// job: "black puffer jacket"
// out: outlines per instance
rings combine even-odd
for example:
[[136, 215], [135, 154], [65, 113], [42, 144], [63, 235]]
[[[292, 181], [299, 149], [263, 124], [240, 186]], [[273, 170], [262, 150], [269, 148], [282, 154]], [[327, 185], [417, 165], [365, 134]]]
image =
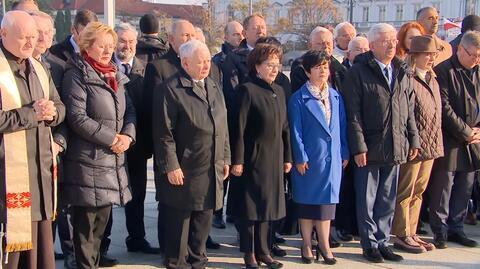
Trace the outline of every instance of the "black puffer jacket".
[[414, 95], [409, 74], [405, 63], [396, 58], [392, 60], [393, 68], [394, 85], [392, 91], [371, 51], [356, 57], [354, 65], [349, 70], [346, 77], [342, 93], [347, 105], [349, 141], [351, 154], [367, 153], [367, 165], [387, 165], [400, 164], [407, 161], [408, 149], [413, 148], [420, 148], [419, 136], [414, 117]]
[[64, 165], [65, 178], [64, 183], [64, 196], [69, 204], [79, 206], [99, 207], [114, 204], [123, 205], [131, 199], [126, 169], [125, 154], [116, 155], [110, 148], [116, 134], [125, 134], [135, 140], [135, 109], [123, 86], [129, 80], [123, 73], [117, 72], [118, 89], [116, 93], [101, 79], [99, 75], [81, 56], [71, 58], [67, 64], [66, 71], [63, 82], [63, 97], [67, 110], [67, 120], [70, 135]]
[[142, 60], [143, 62], [148, 63], [154, 60], [158, 59], [163, 55], [167, 53], [169, 49], [169, 45], [166, 41], [159, 37], [143, 36], [138, 39], [138, 42], [136, 48], [136, 57]]

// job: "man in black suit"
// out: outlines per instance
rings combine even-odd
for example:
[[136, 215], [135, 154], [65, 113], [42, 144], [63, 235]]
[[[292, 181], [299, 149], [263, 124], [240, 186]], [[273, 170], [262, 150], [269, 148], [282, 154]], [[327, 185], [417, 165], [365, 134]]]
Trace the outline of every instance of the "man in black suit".
[[231, 21], [227, 23], [224, 29], [224, 38], [225, 42], [222, 44], [221, 51], [212, 57], [212, 61], [216, 64], [221, 68], [221, 67], [227, 56], [229, 54], [235, 49], [239, 47], [240, 43], [244, 38], [243, 33], [243, 25], [236, 21]]
[[78, 45], [79, 37], [81, 33], [87, 24], [93, 21], [99, 21], [95, 13], [89, 10], [80, 10], [75, 16], [73, 24], [71, 28], [71, 34], [62, 42], [56, 44], [50, 48], [50, 52], [54, 55], [66, 62], [71, 58], [74, 53], [80, 53], [80, 49]]
[[128, 252], [141, 252], [149, 254], [156, 254], [160, 252], [159, 248], [151, 247], [149, 243], [145, 238], [144, 211], [144, 202], [146, 194], [147, 180], [147, 161], [151, 156], [145, 148], [145, 124], [143, 114], [143, 100], [145, 63], [135, 56], [138, 34], [134, 27], [127, 23], [121, 23], [116, 28], [118, 39], [116, 50], [113, 59], [119, 70], [129, 78], [129, 82], [125, 86], [128, 93], [135, 107], [137, 118], [136, 132], [137, 138], [136, 143], [127, 152], [127, 157], [129, 177], [129, 184], [131, 188], [132, 196], [132, 200], [125, 205], [126, 224], [128, 235], [125, 241]]
[[229, 175], [230, 153], [225, 103], [221, 90], [215, 81], [209, 77], [211, 55], [206, 45], [198, 40], [191, 40], [180, 46], [179, 52], [183, 69], [162, 83], [158, 89], [154, 91], [153, 131], [156, 173], [157, 197], [162, 206], [165, 225], [165, 265], [169, 268], [205, 268], [207, 261], [205, 247], [212, 220], [213, 210], [222, 207], [223, 181]]

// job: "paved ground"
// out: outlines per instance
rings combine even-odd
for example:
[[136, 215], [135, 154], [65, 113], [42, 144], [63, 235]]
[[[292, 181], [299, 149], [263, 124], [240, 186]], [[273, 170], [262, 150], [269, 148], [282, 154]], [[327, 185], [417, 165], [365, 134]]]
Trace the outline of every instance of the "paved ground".
[[[445, 268], [480, 269], [480, 248], [466, 248], [449, 242], [449, 248], [444, 250], [438, 250], [422, 254], [402, 254], [406, 260], [400, 263], [387, 262], [382, 264], [369, 264], [361, 256], [361, 250], [358, 240], [350, 243], [345, 243], [344, 247], [333, 249], [338, 261], [337, 265], [327, 268], [347, 268], [351, 269], [372, 268]], [[127, 252], [124, 242], [126, 235], [124, 208], [114, 208], [113, 212], [114, 218], [112, 237], [112, 241], [109, 254], [120, 261], [120, 265], [114, 267], [121, 269], [162, 268], [162, 257], [158, 255], [147, 255]], [[242, 255], [239, 251], [235, 231], [232, 225], [228, 225], [227, 229], [223, 230], [212, 228], [212, 237], [223, 245], [219, 251], [209, 251], [209, 268], [242, 268], [243, 263]], [[286, 237], [287, 242], [284, 246], [288, 253], [286, 257], [279, 259], [285, 264], [284, 268], [290, 269], [297, 268], [310, 268], [327, 267], [322, 263], [307, 265], [301, 264], [299, 248], [301, 241], [299, 236]], [[154, 199], [154, 186], [152, 180], [148, 181], [148, 191], [145, 206], [145, 221], [148, 241], [155, 245], [157, 236], [156, 225], [156, 203]], [[480, 224], [476, 226], [466, 226], [466, 233], [480, 242]], [[57, 261], [57, 269], [63, 269], [63, 261]], [[149, 171], [149, 178], [153, 178], [152, 171]], [[60, 249], [57, 243], [57, 250]]]

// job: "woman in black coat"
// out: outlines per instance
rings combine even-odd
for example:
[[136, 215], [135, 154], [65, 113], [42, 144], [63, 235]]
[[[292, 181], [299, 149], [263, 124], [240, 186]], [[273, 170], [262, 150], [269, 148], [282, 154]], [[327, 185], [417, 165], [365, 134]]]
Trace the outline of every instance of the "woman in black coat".
[[135, 138], [135, 113], [134, 108], [125, 90], [124, 85], [128, 80], [124, 74], [117, 71], [114, 65], [110, 61], [116, 42], [116, 33], [109, 27], [99, 22], [92, 22], [86, 26], [80, 37], [79, 45], [82, 54], [72, 58], [68, 63], [63, 82], [63, 97], [67, 112], [67, 121], [69, 129], [69, 140], [64, 165], [64, 195], [67, 204], [72, 205], [73, 217], [73, 241], [78, 269], [89, 268], [98, 268], [100, 244], [113, 204], [123, 205], [131, 199], [125, 163], [125, 153]]
[[271, 268], [279, 268], [283, 265], [271, 258], [269, 243], [269, 222], [283, 218], [285, 214], [285, 208], [283, 174], [291, 169], [291, 160], [289, 131], [287, 118], [285, 94], [281, 87], [274, 82], [280, 70], [282, 52], [280, 47], [269, 44], [258, 44], [248, 57], [248, 63], [250, 74], [250, 82], [240, 85], [238, 90], [241, 94], [238, 113], [238, 125], [235, 129], [233, 146], [232, 175], [242, 177], [231, 186], [232, 195], [238, 198], [235, 205], [234, 214], [238, 218], [240, 229], [240, 250], [245, 253], [244, 260], [247, 268], [257, 268], [257, 263], [263, 262]]

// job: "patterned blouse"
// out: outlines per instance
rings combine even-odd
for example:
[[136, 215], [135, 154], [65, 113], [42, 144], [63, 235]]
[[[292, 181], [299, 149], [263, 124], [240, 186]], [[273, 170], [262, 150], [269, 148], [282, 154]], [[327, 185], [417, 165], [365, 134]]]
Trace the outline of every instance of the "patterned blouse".
[[331, 113], [331, 108], [329, 100], [329, 88], [327, 83], [325, 83], [323, 89], [321, 89], [317, 87], [308, 81], [307, 80], [306, 86], [309, 91], [317, 100], [322, 110], [323, 111], [328, 125], [330, 125]]

